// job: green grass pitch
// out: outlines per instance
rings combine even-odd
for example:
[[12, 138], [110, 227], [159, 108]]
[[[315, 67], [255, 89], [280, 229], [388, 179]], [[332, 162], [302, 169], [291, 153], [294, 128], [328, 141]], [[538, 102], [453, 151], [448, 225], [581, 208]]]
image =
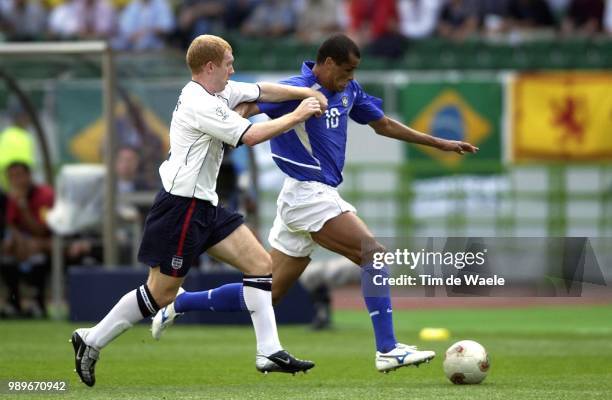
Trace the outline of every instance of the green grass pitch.
[[[151, 338], [146, 325], [140, 325], [126, 333], [104, 350], [97, 367], [97, 384], [93, 389], [84, 386], [73, 371], [73, 352], [68, 340], [75, 325], [57, 322], [0, 321], [0, 380], [69, 380], [69, 392], [62, 394], [30, 394], [8, 395], [3, 388], [0, 398], [33, 399], [55, 398], [68, 399], [331, 399], [471, 399], [612, 399], [612, 306], [566, 306], [514, 309], [398, 311], [394, 312], [398, 339], [436, 350], [438, 356], [432, 363], [419, 368], [407, 367], [386, 375], [374, 370], [374, 348], [369, 319], [365, 311], [341, 311], [334, 314], [335, 330], [326, 332], [312, 332], [302, 326], [280, 326], [281, 339], [285, 347], [298, 356], [315, 360], [317, 367], [306, 375], [258, 374], [254, 367], [254, 335], [250, 327], [175, 326], [171, 328], [159, 343]], [[481, 385], [456, 386], [447, 381], [442, 370], [443, 352], [453, 341], [472, 338], [483, 344], [491, 355], [492, 367], [488, 377]], [[450, 341], [424, 343], [416, 340], [418, 330], [425, 326], [450, 328], [452, 335]]]

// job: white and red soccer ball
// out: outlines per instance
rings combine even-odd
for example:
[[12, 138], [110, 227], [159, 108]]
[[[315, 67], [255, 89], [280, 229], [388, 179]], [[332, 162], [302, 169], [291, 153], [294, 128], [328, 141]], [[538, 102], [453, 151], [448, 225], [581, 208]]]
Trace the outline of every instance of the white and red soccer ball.
[[443, 366], [445, 374], [450, 381], [455, 384], [476, 384], [480, 383], [485, 379], [490, 368], [490, 362], [485, 348], [477, 342], [470, 340], [462, 340], [451, 345], [446, 352]]

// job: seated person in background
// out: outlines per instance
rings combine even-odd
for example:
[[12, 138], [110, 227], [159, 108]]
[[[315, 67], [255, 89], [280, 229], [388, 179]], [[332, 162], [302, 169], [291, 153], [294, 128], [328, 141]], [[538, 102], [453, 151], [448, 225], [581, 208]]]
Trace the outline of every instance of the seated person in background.
[[510, 0], [479, 0], [478, 5], [478, 9], [482, 32], [486, 35], [493, 35], [506, 32], [508, 27], [509, 7]]
[[296, 36], [302, 42], [311, 44], [319, 42], [333, 32], [340, 30], [339, 12], [342, 4], [337, 0], [312, 0], [302, 2], [297, 12], [300, 17], [297, 22]]
[[22, 314], [19, 284], [22, 278], [36, 289], [36, 303], [32, 305], [30, 315], [35, 316], [46, 316], [46, 305], [45, 292], [50, 264], [51, 232], [45, 222], [45, 213], [52, 207], [54, 199], [54, 193], [51, 187], [35, 184], [32, 179], [30, 168], [25, 162], [14, 162], [8, 166], [6, 172], [9, 184], [9, 188], [6, 217], [8, 230], [2, 242], [2, 258], [0, 258], [0, 272], [4, 281], [8, 287], [9, 304], [5, 311], [5, 315]]
[[6, 222], [5, 224], [6, 206], [6, 200], [7, 202], [6, 195], [2, 191], [0, 188], [0, 242], [1, 244], [4, 237]]
[[605, 32], [609, 35], [612, 35], [612, 0], [607, 0], [606, 2], [605, 13], [603, 24]]
[[0, 30], [5, 34], [7, 41], [27, 41], [39, 39], [43, 36], [47, 17], [44, 9], [38, 0], [4, 0], [0, 5]]
[[476, 33], [478, 26], [478, 10], [475, 3], [470, 0], [449, 0], [443, 7], [440, 15], [437, 32], [441, 37], [458, 41], [462, 41]]
[[152, 50], [158, 50], [165, 47], [165, 37], [170, 34], [174, 28], [174, 16], [167, 0], [134, 0], [123, 9], [119, 17], [118, 30], [117, 35], [113, 41], [113, 45], [116, 49], [123, 50], [135, 50], [139, 51]]
[[82, 40], [105, 39], [111, 36], [115, 27], [115, 15], [113, 7], [108, 0], [67, 0], [67, 1], [55, 7], [49, 16], [49, 21], [48, 32], [52, 38], [63, 39], [77, 39]]
[[554, 18], [547, 2], [543, 0], [511, 0], [509, 6], [509, 15], [510, 25], [512, 29], [519, 30], [539, 29], [548, 27], [551, 28], [555, 26]]
[[177, 17], [177, 29], [181, 42], [182, 47], [186, 49], [193, 39], [203, 34], [220, 33], [223, 29], [223, 20], [226, 13], [226, 5], [223, 0], [181, 0], [178, 8]]
[[417, 40], [429, 37], [434, 33], [438, 20], [440, 9], [442, 4], [442, 0], [400, 0], [398, 3], [399, 23], [400, 33], [409, 40]]
[[[116, 186], [116, 191], [118, 198], [116, 211], [119, 218], [116, 235], [116, 239], [119, 247], [119, 263], [127, 265], [132, 264], [133, 228], [133, 224], [142, 224], [147, 213], [150, 209], [150, 205], [136, 205], [122, 200], [121, 195], [158, 189], [150, 185], [142, 178], [141, 169], [141, 157], [136, 148], [123, 144], [117, 151], [115, 162]], [[98, 232], [83, 232], [69, 240], [66, 252], [68, 265], [97, 265], [102, 263], [103, 255], [102, 239]]]
[[604, 0], [572, 0], [569, 5], [567, 12], [562, 24], [562, 33], [569, 35], [575, 35], [592, 36], [602, 31], [603, 18], [604, 12]]
[[292, 2], [283, 0], [264, 0], [258, 4], [251, 14], [244, 23], [241, 29], [241, 33], [246, 36], [255, 37], [280, 37], [292, 32], [295, 30], [295, 14], [292, 6]]

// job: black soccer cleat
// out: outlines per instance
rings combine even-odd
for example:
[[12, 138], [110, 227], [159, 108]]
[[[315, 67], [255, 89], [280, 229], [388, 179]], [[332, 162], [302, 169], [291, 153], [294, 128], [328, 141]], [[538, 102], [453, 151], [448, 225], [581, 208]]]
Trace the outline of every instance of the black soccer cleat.
[[75, 354], [75, 370], [79, 376], [82, 382], [91, 387], [95, 385], [95, 365], [99, 358], [99, 351], [93, 347], [86, 344], [82, 338], [80, 332], [84, 329], [78, 329], [74, 331], [70, 340], [73, 346]]
[[258, 371], [266, 374], [269, 372], [277, 372], [290, 373], [294, 374], [298, 372], [303, 372], [305, 373], [316, 365], [311, 361], [297, 359], [285, 350], [282, 350], [268, 356], [258, 354], [256, 358], [256, 367]]

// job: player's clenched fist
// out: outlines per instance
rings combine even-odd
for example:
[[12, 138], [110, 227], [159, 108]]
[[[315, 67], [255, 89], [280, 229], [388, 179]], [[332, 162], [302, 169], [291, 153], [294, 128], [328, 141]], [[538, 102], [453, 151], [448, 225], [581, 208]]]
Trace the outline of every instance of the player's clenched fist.
[[312, 90], [313, 94], [313, 98], [314, 96], [318, 101], [320, 105], [321, 113], [317, 113], [316, 115], [317, 117], [327, 110], [328, 106], [328, 100], [326, 96], [321, 92], [316, 90]]
[[322, 112], [320, 104], [318, 100], [314, 97], [310, 97], [303, 100], [299, 105], [293, 112], [300, 122], [304, 121], [312, 116], [316, 114], [321, 114]]

